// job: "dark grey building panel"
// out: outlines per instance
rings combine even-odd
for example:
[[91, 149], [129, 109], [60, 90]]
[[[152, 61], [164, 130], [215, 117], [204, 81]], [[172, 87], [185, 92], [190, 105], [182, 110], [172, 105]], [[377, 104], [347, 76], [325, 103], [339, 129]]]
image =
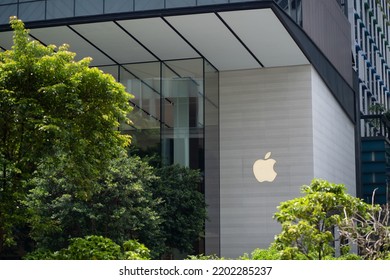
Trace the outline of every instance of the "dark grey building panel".
[[353, 85], [352, 76], [351, 37], [351, 28], [347, 18], [337, 1], [321, 0], [302, 0], [303, 18], [303, 29], [331, 62], [342, 76], [348, 83], [351, 87]]

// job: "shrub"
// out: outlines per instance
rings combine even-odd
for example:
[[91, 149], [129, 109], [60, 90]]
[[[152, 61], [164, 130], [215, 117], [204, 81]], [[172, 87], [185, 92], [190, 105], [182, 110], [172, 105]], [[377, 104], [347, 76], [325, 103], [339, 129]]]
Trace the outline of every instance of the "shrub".
[[276, 248], [271, 245], [269, 248], [265, 249], [256, 248], [251, 254], [250, 257], [248, 254], [244, 254], [244, 255], [240, 257], [240, 259], [245, 260], [279, 260], [280, 258], [280, 253]]
[[342, 255], [338, 257], [326, 257], [325, 260], [362, 260], [364, 259], [360, 256], [356, 254], [348, 253], [349, 254]]
[[131, 240], [125, 241], [122, 247], [117, 244], [110, 239], [100, 236], [91, 235], [83, 238], [76, 238], [70, 239], [70, 244], [68, 247], [55, 252], [49, 250], [39, 249], [27, 255], [24, 259], [33, 260], [124, 260], [122, 259], [131, 260], [146, 260], [150, 259], [150, 250], [136, 240]]
[[186, 260], [225, 260], [225, 258], [217, 256], [216, 254], [208, 255], [200, 254], [198, 255], [191, 255], [187, 256]]
[[124, 257], [125, 259], [130, 260], [146, 260], [150, 259], [150, 250], [144, 245], [135, 240], [128, 240], [123, 243]]

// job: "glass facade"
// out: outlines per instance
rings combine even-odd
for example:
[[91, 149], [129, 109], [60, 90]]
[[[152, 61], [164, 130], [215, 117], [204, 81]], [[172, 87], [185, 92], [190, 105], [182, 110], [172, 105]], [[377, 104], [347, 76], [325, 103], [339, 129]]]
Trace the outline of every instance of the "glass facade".
[[[157, 154], [161, 156], [163, 164], [176, 164], [200, 170], [203, 176], [203, 181], [200, 187], [205, 194], [209, 219], [206, 225], [206, 237], [204, 241], [210, 253], [219, 253], [220, 218], [219, 189], [219, 72], [203, 58], [186, 59], [161, 61], [161, 60], [137, 63], [100, 64], [99, 68], [105, 72], [113, 75], [135, 97], [130, 100], [134, 110], [129, 114], [130, 123], [121, 123], [119, 128], [121, 132], [132, 136], [132, 146], [142, 155], [150, 155]], [[8, 24], [10, 16], [16, 15], [25, 22], [89, 16], [150, 10], [156, 9], [175, 8], [232, 3], [245, 1], [211, 0], [119, 0], [115, 1], [101, 0], [0, 0], [0, 24]]]
[[219, 72], [203, 58], [163, 61], [115, 66], [99, 67], [105, 72], [111, 74], [119, 80], [134, 97], [131, 101], [134, 109], [129, 116], [133, 124], [121, 124], [120, 130], [132, 136], [133, 146], [137, 148], [140, 154], [161, 154], [163, 164], [177, 164], [201, 170], [203, 177], [203, 183], [200, 187], [204, 193], [208, 207], [208, 221], [206, 221], [206, 237], [204, 241], [209, 253], [219, 253], [220, 219], [220, 198], [219, 127]]
[[[23, 0], [0, 0], [0, 24], [8, 24], [10, 16], [16, 16], [26, 22], [57, 19], [84, 16], [93, 16], [107, 14], [163, 9], [190, 7], [209, 5], [227, 4], [232, 3], [247, 2], [264, 1], [262, 0], [114, 0]], [[276, 0], [274, 1], [297, 22], [301, 23], [301, 0]]]
[[133, 138], [133, 142], [141, 152], [150, 153], [160, 153], [160, 132], [161, 126], [164, 126], [161, 120], [161, 112], [160, 114], [161, 100], [160, 71], [161, 66], [159, 62], [152, 62], [150, 63], [145, 63], [125, 65], [120, 67], [119, 77], [119, 81], [126, 86], [127, 91], [133, 94], [135, 98], [131, 100], [134, 109], [129, 116], [133, 123], [131, 125], [127, 124], [122, 124], [121, 130], [125, 133], [131, 134]]
[[131, 64], [117, 66], [99, 67], [105, 72], [111, 74], [119, 80], [134, 97], [131, 101], [134, 109], [130, 114], [131, 124], [121, 124], [120, 130], [132, 136], [133, 146], [142, 154], [160, 154], [164, 164], [177, 164], [201, 170], [203, 177], [202, 190], [205, 194], [209, 218], [206, 222], [206, 237], [204, 241], [208, 252], [219, 253], [220, 219], [220, 208], [219, 195], [220, 191], [219, 144], [219, 72], [203, 58]]
[[[111, 74], [119, 80], [134, 97], [131, 101], [134, 108], [128, 117], [132, 120], [132, 124], [121, 124], [120, 131], [132, 135], [133, 143], [140, 151], [149, 154], [160, 153], [164, 164], [177, 164], [205, 171], [205, 157], [208, 156], [214, 160], [214, 164], [218, 164], [219, 137], [218, 130], [219, 103], [218, 96], [218, 85], [219, 73], [208, 62], [201, 58], [196, 59], [175, 60], [160, 62], [153, 62], [99, 67], [105, 72]], [[207, 153], [205, 147], [206, 141], [208, 144]]]
[[302, 0], [276, 0], [275, 2], [288, 14], [289, 14], [292, 19], [300, 25], [302, 26]]
[[162, 69], [163, 120], [166, 125], [162, 129], [162, 151], [163, 161], [168, 164], [179, 164], [187, 167], [204, 169], [204, 101], [205, 103], [204, 94], [203, 59], [170, 61], [163, 64]]

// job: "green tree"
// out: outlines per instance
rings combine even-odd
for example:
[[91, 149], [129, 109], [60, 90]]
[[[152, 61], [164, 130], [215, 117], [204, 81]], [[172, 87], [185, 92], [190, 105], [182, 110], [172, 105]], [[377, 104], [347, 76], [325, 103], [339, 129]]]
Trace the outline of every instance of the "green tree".
[[366, 212], [368, 205], [361, 200], [346, 193], [345, 185], [330, 183], [324, 180], [314, 179], [309, 186], [303, 186], [302, 189], [304, 196], [281, 203], [274, 217], [282, 226], [282, 232], [276, 236], [274, 245], [281, 253], [281, 259], [322, 259], [333, 256], [335, 252], [333, 244], [335, 240], [335, 227], [340, 225], [344, 215], [346, 212], [350, 216], [360, 213]]
[[218, 256], [214, 254], [212, 255], [207, 255], [201, 254], [199, 255], [188, 255], [186, 258], [186, 260], [226, 260], [225, 258], [221, 257]]
[[150, 260], [150, 250], [144, 245], [135, 240], [128, 240], [123, 243], [122, 247], [110, 239], [102, 236], [90, 235], [83, 238], [74, 238], [70, 239], [69, 246], [58, 251], [52, 252], [48, 250], [39, 249], [27, 255], [24, 259], [35, 260]]
[[238, 259], [247, 260], [279, 260], [281, 256], [281, 253], [275, 248], [277, 247], [272, 244], [271, 245], [269, 248], [265, 249], [256, 248], [256, 249], [252, 251], [250, 255], [247, 253], [246, 253]]
[[162, 202], [159, 208], [159, 212], [163, 220], [162, 227], [163, 234], [166, 238], [166, 257], [171, 257], [174, 249], [178, 249], [180, 252], [193, 253], [194, 248], [194, 244], [200, 237], [204, 230], [204, 225], [206, 217], [206, 206], [204, 196], [199, 190], [199, 186], [201, 181], [201, 176], [199, 171], [177, 165], [173, 165], [162, 167], [157, 169], [157, 175], [159, 178], [152, 191], [155, 198], [160, 198]]
[[47, 250], [55, 251], [67, 246], [69, 238], [81, 237], [91, 235], [100, 235], [111, 239], [118, 244], [130, 239], [137, 239], [153, 251], [153, 256], [158, 255], [163, 250], [164, 239], [160, 228], [162, 221], [157, 211], [160, 205], [160, 198], [152, 198], [151, 186], [158, 179], [154, 174], [153, 168], [136, 156], [129, 157], [123, 155], [116, 159], [112, 160], [106, 172], [102, 173], [94, 188], [96, 190], [86, 199], [76, 194], [81, 187], [73, 183], [63, 171], [62, 166], [54, 166], [47, 162], [48, 165], [38, 169], [35, 176], [30, 182], [32, 188], [26, 203], [30, 214], [31, 236], [37, 243], [37, 248]]
[[69, 51], [66, 45], [57, 48], [53, 45], [44, 46], [37, 42], [29, 40], [28, 32], [20, 20], [13, 18], [10, 22], [14, 32], [14, 44], [11, 50], [0, 53], [0, 255], [5, 246], [15, 245], [25, 228], [26, 210], [22, 202], [29, 190], [25, 183], [29, 180], [40, 165], [49, 160], [54, 166], [60, 160], [64, 173], [68, 174], [69, 184], [77, 184], [80, 188], [76, 195], [85, 197], [89, 196], [93, 182], [106, 167], [110, 159], [116, 156], [121, 148], [129, 144], [130, 138], [116, 130], [120, 121], [128, 121], [125, 115], [132, 110], [128, 102], [132, 95], [125, 92], [125, 88], [111, 76], [103, 73], [96, 68], [90, 68], [90, 57], [75, 62], [75, 54]]

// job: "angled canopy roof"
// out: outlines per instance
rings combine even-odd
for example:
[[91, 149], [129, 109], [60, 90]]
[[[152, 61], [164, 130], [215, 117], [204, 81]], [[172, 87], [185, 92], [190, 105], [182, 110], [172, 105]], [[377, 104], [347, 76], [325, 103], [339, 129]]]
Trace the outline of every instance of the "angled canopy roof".
[[[93, 57], [93, 65], [104, 66], [102, 65], [136, 63], [140, 62], [204, 57], [220, 71], [303, 64], [308, 64], [309, 62], [272, 10], [268, 9], [257, 9], [201, 13], [171, 16], [166, 16], [121, 20], [114, 20], [99, 22], [38, 28], [33, 28], [30, 33], [32, 37], [47, 45], [51, 44], [60, 45], [66, 43], [71, 46], [71, 51], [77, 52], [77, 58], [88, 56]], [[12, 36], [10, 32], [0, 32], [0, 46], [4, 49], [10, 48], [12, 44]]]
[[[31, 37], [45, 44], [61, 45], [65, 43], [70, 44], [70, 50], [77, 53], [76, 60], [88, 56], [93, 58], [92, 66], [123, 65], [133, 63], [195, 58], [203, 57], [220, 71], [309, 64], [313, 65], [352, 120], [355, 120], [355, 102], [354, 91], [335, 68], [303, 30], [273, 1], [254, 1], [239, 5], [218, 5], [177, 9], [169, 9], [140, 12], [131, 12], [88, 17], [81, 17], [33, 22], [26, 24], [31, 31]], [[8, 26], [0, 26], [0, 49], [6, 50], [12, 46], [12, 34]]]

